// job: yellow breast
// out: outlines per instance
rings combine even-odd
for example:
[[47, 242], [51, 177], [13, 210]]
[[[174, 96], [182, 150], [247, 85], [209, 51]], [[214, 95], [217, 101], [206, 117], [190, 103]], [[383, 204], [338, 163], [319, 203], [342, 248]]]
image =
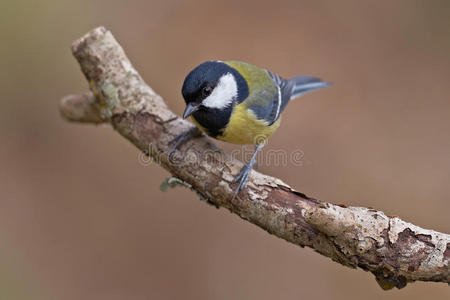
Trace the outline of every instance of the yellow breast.
[[269, 127], [263, 120], [258, 120], [253, 112], [245, 107], [247, 105], [242, 104], [235, 106], [229, 122], [222, 135], [217, 137], [217, 139], [236, 144], [255, 144], [263, 142], [274, 133], [280, 124], [280, 119], [279, 119]]

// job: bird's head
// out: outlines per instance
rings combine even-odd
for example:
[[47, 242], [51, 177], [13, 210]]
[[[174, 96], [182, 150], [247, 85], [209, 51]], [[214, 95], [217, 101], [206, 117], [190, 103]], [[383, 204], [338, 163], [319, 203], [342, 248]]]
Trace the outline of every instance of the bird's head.
[[233, 106], [236, 102], [245, 99], [248, 94], [248, 87], [242, 75], [235, 69], [223, 62], [217, 61], [209, 61], [199, 65], [186, 76], [182, 89], [182, 94], [186, 104], [186, 108], [183, 115], [184, 119], [199, 110], [205, 111], [214, 110], [226, 110]]

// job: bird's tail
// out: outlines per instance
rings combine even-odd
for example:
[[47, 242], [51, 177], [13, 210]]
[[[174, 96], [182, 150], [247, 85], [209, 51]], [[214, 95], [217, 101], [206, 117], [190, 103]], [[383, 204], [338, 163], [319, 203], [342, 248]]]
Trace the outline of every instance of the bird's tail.
[[322, 81], [321, 79], [313, 77], [305, 76], [300, 76], [289, 79], [289, 84], [290, 82], [293, 86], [290, 99], [291, 100], [300, 96], [306, 93], [319, 89], [327, 87], [331, 85], [331, 83]]

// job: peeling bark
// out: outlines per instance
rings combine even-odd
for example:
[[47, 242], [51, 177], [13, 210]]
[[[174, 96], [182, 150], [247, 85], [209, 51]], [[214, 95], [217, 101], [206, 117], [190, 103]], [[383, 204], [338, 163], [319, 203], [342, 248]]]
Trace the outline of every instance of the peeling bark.
[[63, 117], [71, 121], [95, 123], [110, 122], [115, 130], [176, 177], [187, 183], [205, 199], [218, 207], [225, 207], [242, 218], [259, 226], [270, 233], [302, 247], [307, 246], [343, 265], [372, 272], [383, 289], [402, 288], [408, 283], [418, 280], [450, 283], [450, 235], [421, 228], [395, 217], [389, 217], [382, 212], [373, 209], [332, 204], [316, 200], [294, 190], [280, 180], [253, 171], [246, 188], [233, 200], [234, 186], [231, 182], [243, 165], [217, 148], [208, 138], [202, 137], [187, 142], [177, 151], [170, 154], [170, 142], [174, 136], [191, 127], [190, 123], [179, 118], [168, 109], [163, 99], [148, 86], [133, 67], [120, 46], [109, 31], [100, 26], [73, 43], [72, 50], [90, 86], [91, 94], [64, 97], [60, 104], [60, 111]]

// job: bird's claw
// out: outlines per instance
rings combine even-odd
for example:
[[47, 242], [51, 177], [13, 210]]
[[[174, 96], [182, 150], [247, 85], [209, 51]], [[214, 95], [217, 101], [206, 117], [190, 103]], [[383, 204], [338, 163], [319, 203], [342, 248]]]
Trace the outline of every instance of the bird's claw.
[[244, 166], [239, 173], [233, 180], [232, 183], [235, 183], [239, 181], [238, 187], [237, 187], [232, 199], [233, 200], [245, 186], [249, 178], [254, 165], [257, 163], [256, 156], [261, 149], [263, 148], [264, 144], [265, 143], [259, 143], [261, 144], [257, 144], [254, 152], [251, 158], [249, 163]]
[[238, 175], [233, 179], [232, 183], [235, 183], [239, 181], [239, 183], [233, 196], [232, 201], [238, 195], [240, 191], [242, 191], [246, 184], [248, 180], [252, 170], [252, 165], [249, 163], [243, 167]]

